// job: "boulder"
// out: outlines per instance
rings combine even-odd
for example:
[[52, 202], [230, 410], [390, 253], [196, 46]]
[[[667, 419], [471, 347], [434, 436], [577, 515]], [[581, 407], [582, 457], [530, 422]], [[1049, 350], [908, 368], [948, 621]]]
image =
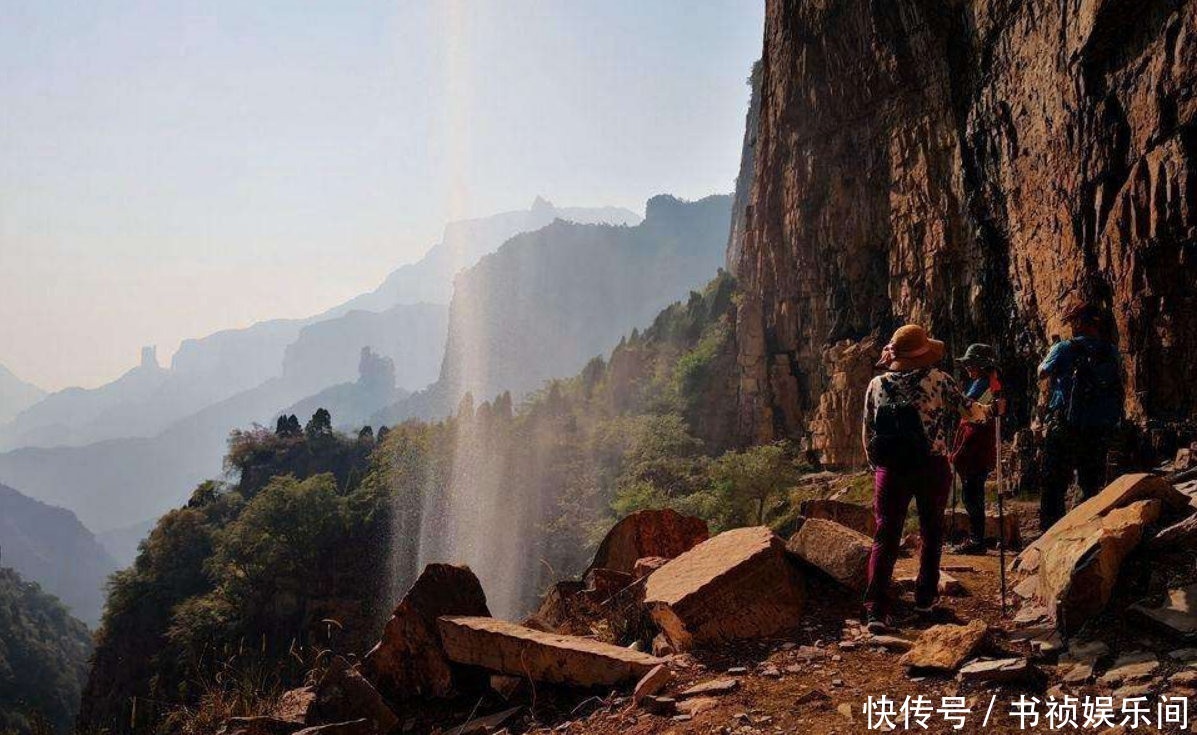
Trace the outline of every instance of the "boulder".
[[802, 611], [804, 596], [804, 581], [798, 568], [786, 558], [784, 542], [766, 527], [750, 527], [724, 532], [672, 560], [649, 576], [645, 587], [644, 602], [655, 621], [676, 651], [684, 651], [702, 643], [773, 636], [796, 626]]
[[875, 534], [876, 522], [871, 506], [831, 499], [807, 499], [800, 504], [800, 515], [808, 519], [820, 519], [833, 521], [871, 538]]
[[218, 732], [218, 735], [290, 735], [304, 725], [272, 716], [254, 716], [252, 717], [233, 717], [228, 719]]
[[1133, 684], [1145, 682], [1151, 678], [1159, 666], [1159, 662], [1155, 654], [1144, 651], [1136, 651], [1124, 655], [1115, 660], [1109, 669], [1098, 679], [1098, 683], [1104, 686], [1118, 686], [1124, 684]]
[[1037, 571], [1042, 561], [1042, 555], [1047, 548], [1056, 544], [1061, 537], [1069, 535], [1075, 536], [1076, 529], [1089, 526], [1097, 519], [1105, 516], [1115, 509], [1127, 506], [1137, 501], [1153, 499], [1160, 501], [1163, 511], [1180, 511], [1188, 506], [1188, 498], [1163, 478], [1148, 474], [1128, 474], [1120, 477], [1095, 496], [1077, 506], [1026, 548], [1016, 559], [1015, 567], [1019, 572], [1030, 573]]
[[787, 551], [829, 575], [839, 583], [850, 589], [862, 591], [867, 583], [868, 562], [872, 546], [870, 538], [834, 521], [823, 519], [813, 518], [806, 520], [786, 544]]
[[303, 724], [312, 724], [314, 720], [314, 710], [316, 699], [315, 687], [307, 686], [286, 691], [274, 706], [273, 715], [282, 720]]
[[365, 676], [390, 700], [399, 701], [414, 697], [448, 698], [458, 691], [478, 691], [486, 686], [486, 679], [473, 672], [453, 668], [443, 652], [436, 621], [441, 615], [490, 616], [484, 592], [477, 578], [468, 567], [443, 564], [429, 564], [396, 608], [385, 626], [381, 640], [365, 657], [362, 669]]
[[972, 620], [966, 625], [956, 625], [946, 624], [933, 626], [923, 631], [912, 647], [901, 659], [901, 663], [912, 669], [951, 672], [956, 670], [977, 651], [985, 641], [989, 632], [989, 626], [982, 620]]
[[1191, 585], [1186, 587], [1168, 590], [1167, 600], [1156, 606], [1139, 603], [1131, 606], [1131, 610], [1150, 623], [1177, 637], [1187, 640], [1197, 639], [1197, 585]]
[[[987, 539], [1001, 539], [1006, 545], [1006, 549], [1016, 549], [1022, 546], [1018, 512], [1013, 508], [1007, 508], [1004, 514], [1004, 527], [1003, 520], [996, 512], [987, 512], [985, 516], [985, 535]], [[945, 512], [944, 518], [945, 538], [953, 539], [967, 536], [971, 531], [969, 516], [963, 509], [958, 509], [954, 516], [950, 509]]]
[[1113, 510], [1084, 524], [1073, 524], [1055, 534], [1052, 543], [1041, 548], [1036, 596], [1044, 605], [1059, 630], [1066, 635], [1075, 631], [1104, 608], [1111, 597], [1122, 562], [1141, 540], [1144, 526], [1158, 519], [1161, 505], [1158, 500], [1141, 500]]
[[399, 721], [372, 684], [356, 670], [342, 656], [335, 656], [315, 688], [314, 716], [324, 723], [346, 722], [364, 719], [380, 732], [389, 732]]
[[671, 509], [640, 510], [627, 516], [614, 525], [599, 545], [590, 569], [601, 568], [633, 574], [637, 559], [655, 556], [672, 559], [709, 538], [709, 533], [705, 520], [683, 515]]
[[646, 654], [580, 637], [541, 632], [512, 623], [485, 617], [442, 617], [437, 621], [446, 656], [455, 663], [482, 668], [492, 672], [530, 678], [535, 681], [586, 687], [615, 685], [642, 677], [664, 660]]

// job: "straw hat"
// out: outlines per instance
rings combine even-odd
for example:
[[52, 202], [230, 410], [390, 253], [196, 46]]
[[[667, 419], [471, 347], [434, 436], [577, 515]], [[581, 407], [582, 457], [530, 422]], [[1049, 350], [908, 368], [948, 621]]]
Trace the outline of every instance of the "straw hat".
[[883, 350], [878, 366], [894, 371], [906, 371], [930, 366], [942, 360], [945, 353], [945, 347], [942, 341], [931, 339], [924, 328], [917, 325], [910, 324], [901, 327], [894, 333], [890, 341]]

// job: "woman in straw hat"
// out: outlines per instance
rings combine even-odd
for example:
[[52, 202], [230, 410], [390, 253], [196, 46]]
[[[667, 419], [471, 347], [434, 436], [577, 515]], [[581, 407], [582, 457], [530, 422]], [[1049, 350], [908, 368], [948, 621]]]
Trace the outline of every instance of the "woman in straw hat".
[[899, 328], [885, 347], [878, 365], [887, 371], [871, 380], [866, 392], [863, 425], [863, 441], [874, 471], [874, 508], [876, 531], [869, 562], [865, 602], [869, 630], [876, 632], [886, 629], [889, 608], [889, 587], [909, 504], [913, 497], [918, 511], [921, 544], [919, 573], [916, 581], [915, 606], [919, 613], [929, 613], [937, 597], [939, 566], [943, 536], [943, 517], [951, 486], [949, 436], [962, 415], [982, 421], [987, 415], [983, 408], [963, 394], [952, 376], [934, 366], [944, 358], [944, 342], [930, 338], [925, 329], [915, 324]]

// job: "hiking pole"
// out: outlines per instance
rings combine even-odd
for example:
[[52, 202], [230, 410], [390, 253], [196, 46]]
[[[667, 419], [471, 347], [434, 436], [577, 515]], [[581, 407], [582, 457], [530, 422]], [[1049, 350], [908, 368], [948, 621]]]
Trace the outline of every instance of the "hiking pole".
[[950, 517], [950, 528], [948, 536], [950, 543], [954, 542], [957, 532], [957, 508], [958, 488], [960, 483], [959, 474], [952, 468], [953, 485], [952, 483], [952, 501]]
[[1001, 415], [997, 414], [995, 420], [997, 485], [998, 489], [997, 497], [999, 522], [998, 537], [1000, 566], [999, 571], [1001, 603], [1001, 614], [1004, 619], [1007, 614], [1006, 569], [1004, 508], [1003, 497], [1005, 492], [1003, 471], [1001, 429]]

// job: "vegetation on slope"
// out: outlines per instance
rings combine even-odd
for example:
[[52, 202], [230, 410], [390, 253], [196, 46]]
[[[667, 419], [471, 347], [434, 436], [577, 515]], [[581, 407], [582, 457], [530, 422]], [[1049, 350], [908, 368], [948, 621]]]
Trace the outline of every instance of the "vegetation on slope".
[[577, 377], [552, 381], [517, 408], [507, 392], [478, 405], [467, 395], [454, 417], [437, 423], [410, 422], [353, 436], [334, 433], [328, 411], [319, 410], [304, 428], [295, 417], [281, 417], [274, 431], [259, 428], [231, 435], [227, 465], [237, 484], [203, 483], [186, 506], [166, 515], [143, 544], [135, 566], [115, 576], [81, 718], [84, 726], [146, 729], [167, 709], [215, 699], [213, 671], [231, 667], [251, 668], [271, 663], [281, 685], [297, 684], [312, 648], [363, 651], [377, 635], [386, 611], [415, 577], [424, 512], [448, 493], [455, 474], [484, 468], [498, 489], [535, 510], [528, 526], [528, 559], [543, 560], [522, 584], [526, 607], [552, 582], [582, 572], [599, 538], [617, 517], [644, 507], [672, 506], [706, 518], [716, 530], [775, 518], [784, 488], [797, 469], [788, 447], [776, 445], [739, 450], [732, 447], [733, 395], [733, 279], [722, 273], [701, 292], [664, 310], [645, 332], [634, 332], [606, 358], [594, 358]]
[[50, 729], [61, 732], [68, 730], [74, 720], [87, 670], [87, 660], [91, 650], [91, 641], [85, 625], [69, 615], [67, 609], [54, 597], [42, 591], [36, 583], [26, 582], [13, 570], [0, 567], [0, 733], [28, 733]]

